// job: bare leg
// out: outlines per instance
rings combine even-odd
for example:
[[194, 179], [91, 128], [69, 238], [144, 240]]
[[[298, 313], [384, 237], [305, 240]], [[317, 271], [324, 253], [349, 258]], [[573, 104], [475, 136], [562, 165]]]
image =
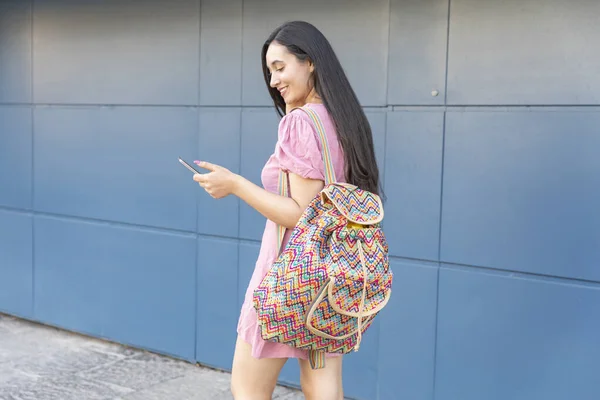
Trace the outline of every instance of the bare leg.
[[233, 361], [231, 387], [232, 394], [235, 400], [271, 400], [273, 392], [276, 386], [279, 374], [287, 360], [286, 358], [263, 359], [257, 359], [251, 356], [251, 346], [240, 338], [238, 336]]
[[308, 360], [299, 360], [301, 373], [300, 380], [303, 393], [307, 400], [343, 400], [342, 369], [343, 357], [326, 358], [325, 368], [321, 369], [312, 370]]

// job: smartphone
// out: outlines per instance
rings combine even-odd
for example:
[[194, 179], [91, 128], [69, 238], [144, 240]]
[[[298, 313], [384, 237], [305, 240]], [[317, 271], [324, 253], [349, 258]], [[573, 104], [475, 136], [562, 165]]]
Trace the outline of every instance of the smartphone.
[[203, 174], [199, 170], [195, 168], [180, 157], [179, 158], [179, 162], [192, 172], [194, 173]]

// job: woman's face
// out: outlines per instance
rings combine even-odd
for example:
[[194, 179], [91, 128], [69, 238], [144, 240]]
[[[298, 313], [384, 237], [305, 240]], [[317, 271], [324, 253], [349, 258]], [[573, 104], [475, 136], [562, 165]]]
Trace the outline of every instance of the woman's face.
[[271, 75], [270, 85], [278, 90], [289, 108], [304, 106], [310, 99], [312, 91], [312, 74], [314, 70], [314, 65], [308, 61], [302, 62], [294, 55], [288, 51], [286, 47], [275, 42], [272, 42], [269, 47], [266, 54], [266, 62]]

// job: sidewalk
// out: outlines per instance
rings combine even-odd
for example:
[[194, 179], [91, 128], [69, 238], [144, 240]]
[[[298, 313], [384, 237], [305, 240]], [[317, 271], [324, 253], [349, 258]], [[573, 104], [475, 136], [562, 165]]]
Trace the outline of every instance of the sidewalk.
[[[0, 314], [0, 400], [211, 400], [232, 399], [229, 389], [230, 374], [198, 366], [182, 361], [67, 332]], [[279, 386], [273, 398], [279, 400], [303, 400], [301, 392]]]

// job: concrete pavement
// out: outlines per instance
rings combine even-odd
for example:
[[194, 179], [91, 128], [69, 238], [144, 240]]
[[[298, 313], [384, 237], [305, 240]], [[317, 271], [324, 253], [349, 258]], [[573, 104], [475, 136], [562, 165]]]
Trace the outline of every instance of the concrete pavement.
[[[233, 399], [229, 392], [230, 374], [194, 365], [187, 362], [99, 340], [0, 314], [0, 400], [210, 400]], [[278, 386], [274, 396], [278, 400], [298, 400], [304, 398], [299, 391]]]

